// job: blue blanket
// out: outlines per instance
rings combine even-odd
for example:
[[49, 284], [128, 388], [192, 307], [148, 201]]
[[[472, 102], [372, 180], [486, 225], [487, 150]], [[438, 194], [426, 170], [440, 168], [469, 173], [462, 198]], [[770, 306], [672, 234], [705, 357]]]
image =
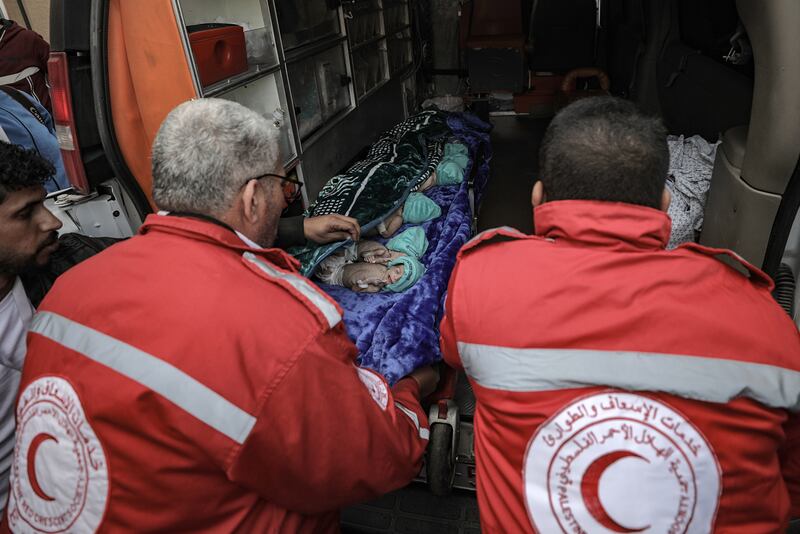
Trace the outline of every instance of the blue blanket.
[[[434, 187], [425, 193], [442, 208], [442, 216], [422, 225], [429, 241], [429, 247], [422, 260], [428, 270], [417, 284], [403, 293], [383, 293], [371, 294], [357, 293], [341, 287], [319, 284], [345, 309], [344, 320], [348, 333], [359, 349], [361, 365], [381, 373], [392, 384], [417, 368], [440, 360], [439, 327], [443, 312], [445, 295], [458, 250], [470, 239], [472, 215], [469, 203], [469, 191], [466, 181], [459, 185]], [[471, 176], [473, 164], [479, 164], [474, 181], [475, 198], [479, 202], [488, 180], [491, 152], [489, 142], [489, 126], [471, 115], [455, 114], [448, 117], [448, 125], [456, 137], [470, 149], [470, 163], [464, 175]]]

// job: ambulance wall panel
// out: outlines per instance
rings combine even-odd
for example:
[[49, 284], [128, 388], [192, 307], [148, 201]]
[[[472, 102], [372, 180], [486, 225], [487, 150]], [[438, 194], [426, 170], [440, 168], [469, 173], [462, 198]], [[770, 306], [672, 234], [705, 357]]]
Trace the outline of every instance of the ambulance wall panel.
[[303, 174], [309, 199], [314, 200], [328, 179], [340, 172], [382, 133], [404, 119], [404, 113], [402, 83], [400, 79], [392, 79], [365, 99], [351, 112], [302, 151]]

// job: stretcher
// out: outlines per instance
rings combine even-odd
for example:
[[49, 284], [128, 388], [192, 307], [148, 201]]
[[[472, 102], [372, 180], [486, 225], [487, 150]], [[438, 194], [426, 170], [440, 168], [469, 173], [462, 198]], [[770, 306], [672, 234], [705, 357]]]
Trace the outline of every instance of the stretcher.
[[[336, 212], [357, 217], [364, 233], [368, 231], [399, 206], [410, 192], [433, 172], [445, 142], [460, 142], [468, 148], [469, 161], [461, 184], [434, 187], [424, 192], [442, 208], [442, 216], [422, 224], [429, 242], [428, 250], [421, 259], [427, 271], [416, 284], [404, 292], [357, 293], [343, 287], [319, 284], [344, 310], [344, 320], [347, 330], [360, 352], [359, 365], [378, 371], [392, 384], [415, 369], [441, 361], [439, 342], [439, 327], [444, 311], [445, 296], [458, 251], [476, 232], [476, 213], [488, 180], [491, 155], [488, 125], [470, 114], [437, 112], [428, 124], [415, 130], [405, 123], [384, 134], [370, 152], [378, 154], [374, 161], [358, 162], [346, 173], [331, 180], [334, 186], [349, 179], [374, 180], [379, 174], [397, 172], [406, 187], [395, 191], [396, 199], [381, 197], [382, 207], [377, 217], [367, 217], [357, 208]], [[472, 458], [471, 432], [463, 432], [459, 407], [455, 401], [458, 378], [456, 371], [443, 365], [439, 390], [429, 399], [431, 434], [425, 469], [420, 476], [438, 496], [448, 493], [453, 485], [474, 490], [474, 462]], [[305, 274], [312, 275], [315, 264], [338, 247], [332, 246], [325, 250], [292, 250], [302, 263]], [[325, 188], [307, 215], [318, 215], [321, 205], [347, 205], [350, 201], [344, 202]], [[358, 183], [356, 189], [363, 194], [373, 184]], [[387, 139], [397, 140], [397, 147], [386, 143]], [[419, 122], [419, 116], [408, 120]]]

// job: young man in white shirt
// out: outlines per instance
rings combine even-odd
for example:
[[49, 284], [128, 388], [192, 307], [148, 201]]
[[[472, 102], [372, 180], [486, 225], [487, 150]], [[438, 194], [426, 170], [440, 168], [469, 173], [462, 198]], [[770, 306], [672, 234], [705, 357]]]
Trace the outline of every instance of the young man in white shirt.
[[24, 272], [46, 266], [58, 245], [57, 232], [62, 223], [46, 209], [43, 203], [45, 192], [44, 184], [54, 173], [54, 167], [31, 150], [26, 150], [18, 146], [0, 142], [0, 509], [5, 506], [8, 489], [8, 479], [14, 446], [14, 407], [26, 349], [26, 335], [34, 309], [18, 276]]

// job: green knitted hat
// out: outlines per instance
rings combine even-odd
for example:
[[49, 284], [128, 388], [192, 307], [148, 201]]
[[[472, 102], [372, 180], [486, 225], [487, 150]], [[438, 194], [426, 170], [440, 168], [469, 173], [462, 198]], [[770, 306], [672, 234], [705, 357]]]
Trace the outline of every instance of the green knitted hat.
[[388, 266], [404, 265], [404, 272], [402, 276], [397, 282], [388, 285], [383, 288], [384, 291], [399, 292], [405, 291], [414, 285], [418, 281], [419, 281], [425, 272], [425, 267], [415, 258], [411, 256], [403, 256], [389, 262]]
[[403, 210], [403, 219], [405, 223], [419, 224], [437, 218], [441, 215], [441, 208], [432, 200], [422, 193], [414, 192], [409, 195], [405, 203]]
[[386, 244], [386, 248], [395, 251], [400, 252], [413, 257], [420, 258], [424, 255], [428, 247], [428, 241], [424, 231], [419, 225], [408, 229], [389, 240]]

